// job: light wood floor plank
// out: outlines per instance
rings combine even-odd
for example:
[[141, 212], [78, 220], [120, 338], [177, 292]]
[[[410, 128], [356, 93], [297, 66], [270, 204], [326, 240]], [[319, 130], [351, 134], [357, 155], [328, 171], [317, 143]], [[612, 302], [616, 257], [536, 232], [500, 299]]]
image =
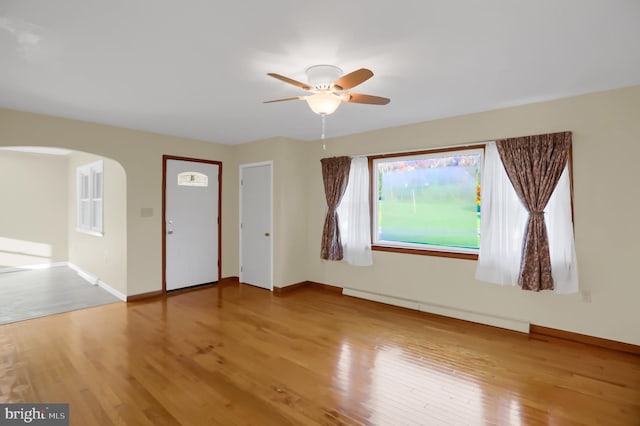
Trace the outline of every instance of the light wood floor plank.
[[518, 333], [412, 311], [307, 288], [278, 297], [261, 289], [243, 285], [224, 285], [137, 303], [109, 305], [0, 326], [0, 402], [69, 402], [72, 425], [460, 425], [601, 424], [640, 425], [640, 356], [550, 338], [542, 340]]

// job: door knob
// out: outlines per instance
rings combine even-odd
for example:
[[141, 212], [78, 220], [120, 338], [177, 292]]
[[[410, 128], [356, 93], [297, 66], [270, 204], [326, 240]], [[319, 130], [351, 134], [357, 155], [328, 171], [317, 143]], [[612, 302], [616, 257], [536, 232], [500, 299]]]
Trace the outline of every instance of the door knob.
[[267, 232], [263, 235], [266, 237], [269, 237], [270, 235], [271, 234]]

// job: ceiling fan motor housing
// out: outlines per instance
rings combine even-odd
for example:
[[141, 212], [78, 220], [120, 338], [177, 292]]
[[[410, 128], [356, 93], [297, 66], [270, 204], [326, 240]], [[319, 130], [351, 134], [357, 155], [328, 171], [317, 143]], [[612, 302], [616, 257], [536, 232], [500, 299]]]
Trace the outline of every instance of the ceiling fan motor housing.
[[306, 71], [307, 79], [310, 85], [319, 90], [326, 90], [330, 89], [334, 81], [335, 81], [343, 75], [343, 71], [338, 67], [330, 65], [316, 65], [308, 68]]

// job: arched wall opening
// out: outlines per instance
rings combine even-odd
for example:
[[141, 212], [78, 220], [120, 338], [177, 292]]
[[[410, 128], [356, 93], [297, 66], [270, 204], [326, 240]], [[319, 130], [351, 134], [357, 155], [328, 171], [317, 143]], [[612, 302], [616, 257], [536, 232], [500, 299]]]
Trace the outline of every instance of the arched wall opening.
[[[0, 194], [3, 201], [0, 211], [0, 270], [53, 266], [68, 264], [110, 288], [122, 299], [127, 295], [127, 187], [125, 170], [119, 162], [109, 158], [85, 152], [49, 147], [2, 146], [0, 150]], [[103, 229], [102, 235], [86, 233], [78, 227], [78, 208], [77, 169], [83, 165], [100, 161], [103, 167], [103, 200], [101, 209]]]

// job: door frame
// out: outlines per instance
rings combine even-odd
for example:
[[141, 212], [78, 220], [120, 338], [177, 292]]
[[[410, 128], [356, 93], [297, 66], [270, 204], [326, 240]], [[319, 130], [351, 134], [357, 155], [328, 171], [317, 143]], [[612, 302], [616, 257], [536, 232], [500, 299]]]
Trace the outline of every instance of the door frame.
[[222, 162], [220, 161], [202, 159], [169, 155], [163, 155], [162, 170], [162, 259], [162, 293], [166, 294], [166, 268], [167, 264], [166, 253], [166, 194], [167, 172], [167, 160], [175, 160], [218, 165], [218, 254], [218, 282], [220, 282], [222, 275], [221, 269], [222, 267], [221, 257], [222, 245], [222, 237], [221, 233], [222, 229], [221, 223], [222, 207]]
[[273, 209], [274, 203], [274, 193], [273, 176], [274, 162], [271, 160], [267, 161], [243, 164], [239, 165], [239, 178], [238, 176], [239, 200], [238, 235], [239, 243], [239, 281], [242, 282], [242, 268], [243, 264], [242, 247], [242, 227], [243, 211], [242, 200], [243, 184], [242, 186], [243, 170], [246, 168], [264, 166], [268, 165], [270, 170], [270, 177], [269, 182], [271, 190], [270, 205], [269, 207], [271, 220], [270, 221], [270, 257], [269, 262], [270, 266], [269, 287], [269, 291], [273, 291], [274, 285], [274, 213]]

